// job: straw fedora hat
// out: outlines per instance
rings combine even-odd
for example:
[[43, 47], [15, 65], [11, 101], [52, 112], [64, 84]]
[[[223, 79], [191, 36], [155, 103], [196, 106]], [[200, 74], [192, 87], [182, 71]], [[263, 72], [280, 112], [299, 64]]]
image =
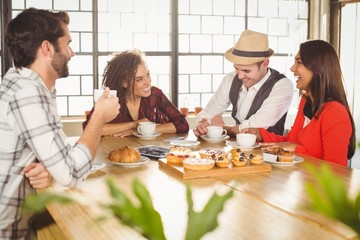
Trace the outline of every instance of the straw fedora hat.
[[244, 30], [241, 35], [235, 46], [226, 51], [224, 55], [227, 60], [236, 64], [245, 65], [249, 65], [257, 63], [262, 61], [272, 56], [274, 52], [270, 47], [269, 49], [268, 40], [268, 36], [265, 34], [249, 30]]

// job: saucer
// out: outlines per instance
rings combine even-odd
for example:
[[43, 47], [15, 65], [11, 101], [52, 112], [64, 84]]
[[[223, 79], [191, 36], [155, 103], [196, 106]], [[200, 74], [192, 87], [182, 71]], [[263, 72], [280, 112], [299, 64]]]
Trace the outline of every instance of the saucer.
[[129, 163], [117, 162], [109, 161], [114, 165], [119, 165], [117, 166], [132, 168], [137, 167], [148, 162], [150, 159], [147, 157], [141, 156], [138, 162]]
[[201, 135], [200, 137], [205, 141], [211, 143], [218, 143], [222, 142], [227, 139], [231, 137], [227, 135], [221, 138], [209, 138], [205, 135]]
[[171, 141], [170, 144], [174, 146], [183, 147], [193, 147], [199, 145], [200, 143], [199, 141], [191, 140], [179, 140], [175, 141]]
[[141, 134], [137, 132], [133, 132], [133, 135], [139, 138], [144, 139], [153, 139], [161, 135], [161, 133], [157, 132], [156, 132], [151, 135], [147, 135]]
[[239, 148], [242, 150], [249, 150], [260, 147], [260, 144], [259, 143], [255, 143], [253, 146], [249, 147], [239, 146], [237, 142], [238, 141], [226, 141], [226, 145], [229, 146]]
[[99, 170], [107, 166], [106, 165], [105, 163], [100, 163], [98, 164], [92, 164], [91, 171], [91, 173]]

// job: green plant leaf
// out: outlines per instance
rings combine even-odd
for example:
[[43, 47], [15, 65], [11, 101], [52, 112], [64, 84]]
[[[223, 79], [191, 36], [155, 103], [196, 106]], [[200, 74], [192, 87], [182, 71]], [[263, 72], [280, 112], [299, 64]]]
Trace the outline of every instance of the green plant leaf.
[[24, 210], [36, 213], [43, 212], [48, 204], [53, 203], [67, 204], [72, 202], [75, 201], [71, 198], [62, 194], [58, 194], [50, 192], [42, 192], [40, 193], [33, 193], [27, 196], [25, 199], [23, 206]]
[[214, 193], [207, 203], [204, 208], [201, 212], [195, 212], [193, 209], [193, 203], [191, 189], [188, 185], [187, 190], [188, 214], [188, 219], [189, 217], [188, 223], [185, 240], [198, 240], [207, 233], [213, 230], [218, 226], [217, 217], [219, 213], [223, 211], [224, 203], [233, 196], [233, 190], [231, 190], [225, 194], [226, 195], [221, 196], [216, 193]]
[[315, 184], [308, 182], [305, 185], [306, 190], [310, 200], [309, 208], [322, 214], [342, 222], [354, 230], [360, 236], [360, 192], [354, 200], [349, 198], [347, 191], [346, 185], [343, 179], [333, 173], [333, 172], [328, 165], [321, 165], [319, 169], [312, 165], [308, 164], [304, 166], [306, 167], [315, 180]]
[[114, 200], [114, 203], [107, 205], [107, 206], [114, 214], [120, 220], [127, 225], [135, 228], [139, 232], [146, 237], [150, 239], [161, 240], [165, 239], [161, 217], [159, 213], [153, 208], [152, 200], [150, 195], [145, 186], [136, 179], [133, 182], [133, 190], [138, 199], [140, 203], [138, 207], [134, 205], [128, 197], [121, 191], [116, 186], [114, 178], [108, 178], [107, 181], [110, 191], [110, 193]]

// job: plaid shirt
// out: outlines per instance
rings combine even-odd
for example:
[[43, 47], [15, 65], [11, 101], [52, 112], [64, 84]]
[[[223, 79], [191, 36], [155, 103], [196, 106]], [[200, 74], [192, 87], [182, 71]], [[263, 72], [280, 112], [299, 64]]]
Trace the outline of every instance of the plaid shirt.
[[57, 110], [55, 101], [56, 93], [55, 88], [50, 92], [38, 74], [27, 68], [17, 69], [11, 67], [4, 77], [0, 87], [0, 202], [0, 239], [28, 239], [30, 230], [28, 226], [30, 217], [24, 214], [19, 207], [23, 204], [25, 196], [34, 191], [22, 171], [25, 166], [37, 160], [42, 163], [56, 181], [64, 186], [73, 187], [86, 178], [91, 168], [91, 154], [85, 145], [78, 144], [73, 147], [67, 142]]
[[[160, 124], [169, 123], [169, 122], [173, 123], [176, 129], [176, 133], [188, 133], [189, 129], [188, 123], [186, 119], [179, 111], [169, 100], [163, 92], [158, 88], [153, 86], [151, 89], [151, 95], [148, 97], [142, 97], [139, 109], [138, 119], [146, 118], [150, 121]], [[120, 112], [117, 117], [110, 122], [111, 123], [131, 122], [134, 121], [126, 105], [121, 106]], [[89, 114], [85, 122], [83, 122], [83, 128], [85, 129], [92, 114], [94, 110], [94, 107]]]

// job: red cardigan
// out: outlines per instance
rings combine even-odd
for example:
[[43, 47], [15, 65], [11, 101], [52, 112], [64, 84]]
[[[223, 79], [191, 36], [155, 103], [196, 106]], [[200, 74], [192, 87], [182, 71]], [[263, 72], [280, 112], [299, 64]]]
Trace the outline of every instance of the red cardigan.
[[266, 142], [291, 142], [299, 144], [296, 148], [295, 152], [319, 158], [330, 162], [339, 164], [344, 166], [348, 165], [347, 153], [352, 131], [352, 127], [349, 115], [345, 106], [335, 101], [328, 102], [324, 104], [323, 110], [318, 118], [313, 117], [307, 126], [303, 127], [305, 118], [303, 112], [303, 108], [307, 99], [302, 98], [300, 102], [298, 112], [292, 128], [286, 136], [275, 135], [275, 134], [268, 132], [264, 129], [259, 129], [265, 143]]

